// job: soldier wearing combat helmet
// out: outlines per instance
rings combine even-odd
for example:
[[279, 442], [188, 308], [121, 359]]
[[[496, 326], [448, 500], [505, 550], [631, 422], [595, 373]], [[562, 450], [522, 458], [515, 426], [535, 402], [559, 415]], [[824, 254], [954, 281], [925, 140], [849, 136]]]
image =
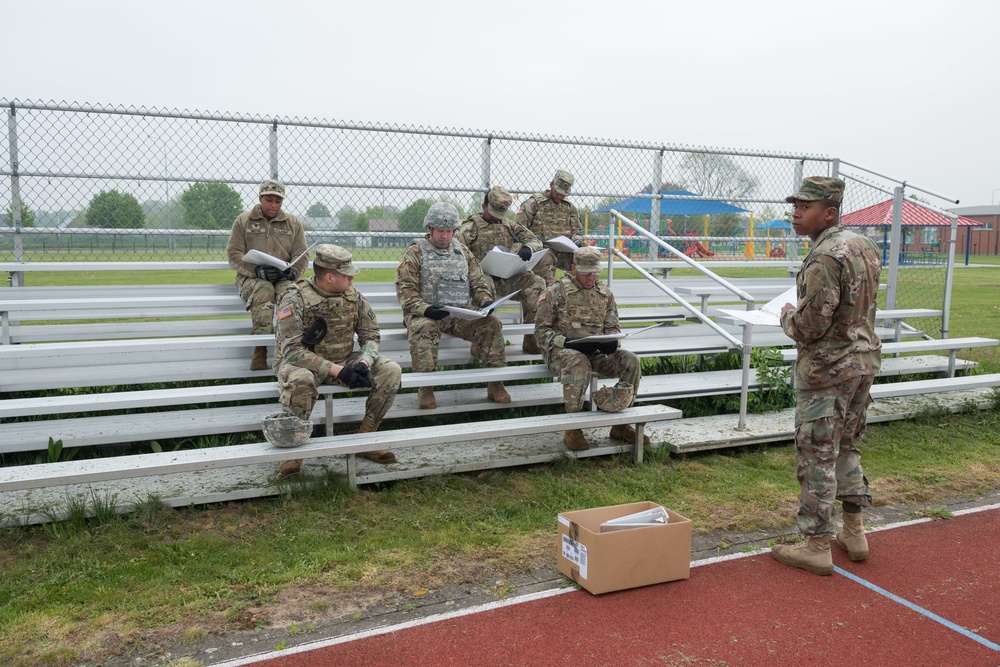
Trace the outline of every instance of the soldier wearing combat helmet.
[[[349, 251], [332, 243], [317, 246], [313, 278], [295, 283], [285, 294], [278, 306], [275, 363], [283, 408], [303, 420], [309, 420], [318, 395], [317, 388], [320, 384], [338, 384], [353, 389], [372, 389], [367, 397], [360, 432], [375, 432], [393, 402], [400, 385], [401, 370], [398, 364], [380, 354], [380, 329], [374, 312], [366, 299], [352, 285], [354, 278], [359, 272]], [[384, 449], [360, 455], [375, 462], [386, 464], [396, 460], [392, 452]], [[293, 474], [299, 470], [300, 461], [286, 461], [278, 472], [283, 475]], [[359, 348], [353, 347], [356, 334]]]
[[[570, 239], [579, 247], [586, 245], [577, 209], [567, 198], [575, 181], [573, 175], [562, 169], [556, 171], [547, 191], [533, 194], [526, 200], [517, 213], [516, 220], [530, 230], [543, 242], [559, 236], [564, 236]], [[542, 277], [548, 287], [554, 282], [556, 267], [568, 272], [573, 261], [573, 253], [555, 251], [550, 248], [550, 253], [535, 266], [534, 273]]]
[[[251, 263], [244, 260], [246, 253], [252, 249], [266, 253], [286, 262], [290, 262], [304, 253], [307, 248], [303, 227], [296, 217], [281, 209], [285, 194], [285, 185], [278, 181], [269, 178], [259, 185], [259, 203], [239, 216], [233, 223], [226, 250], [229, 264], [237, 273], [235, 282], [241, 296], [251, 314], [253, 334], [274, 334], [273, 321], [275, 305], [286, 288], [304, 273], [308, 265], [308, 256], [303, 256], [292, 266], [284, 270], [271, 266]], [[267, 370], [267, 347], [259, 346], [253, 349], [250, 370]]]
[[[787, 201], [793, 204], [792, 225], [797, 234], [808, 236], [814, 242], [796, 278], [797, 305], [785, 304], [780, 315], [783, 332], [796, 342], [796, 473], [801, 486], [797, 524], [806, 541], [792, 546], [777, 545], [771, 555], [782, 563], [824, 576], [833, 573], [830, 543], [833, 538], [854, 562], [868, 558], [868, 546], [862, 523], [862, 509], [872, 503], [858, 445], [866, 427], [866, 414], [873, 379], [881, 367], [881, 344], [874, 327], [881, 266], [880, 251], [871, 240], [848, 231], [839, 223], [845, 185], [839, 178], [807, 177]], [[843, 529], [837, 533], [835, 500], [843, 502]]]
[[[534, 252], [542, 251], [542, 244], [534, 234], [522, 225], [505, 217], [512, 202], [512, 197], [506, 189], [495, 185], [484, 197], [481, 213], [470, 217], [463, 222], [456, 236], [461, 243], [466, 246], [479, 261], [496, 246], [509, 249], [525, 261], [529, 260]], [[507, 278], [491, 277], [496, 295], [500, 296], [520, 291], [514, 299], [521, 302], [524, 323], [533, 323], [539, 299], [546, 287], [544, 279], [531, 272], [524, 272]], [[522, 348], [527, 354], [541, 354], [534, 335], [525, 335]]]
[[[592, 372], [619, 379], [620, 383], [630, 385], [632, 393], [630, 405], [639, 389], [641, 375], [640, 360], [635, 354], [620, 348], [618, 341], [597, 343], [580, 340], [588, 336], [620, 332], [618, 311], [614, 297], [607, 284], [599, 279], [601, 268], [601, 250], [590, 246], [577, 249], [569, 272], [547, 289], [541, 298], [535, 322], [536, 336], [543, 349], [544, 361], [558, 375], [562, 384], [566, 413], [581, 412]], [[564, 432], [564, 444], [572, 451], [587, 450], [590, 446], [581, 429], [571, 429]], [[636, 433], [631, 425], [619, 425], [611, 428], [610, 438], [635, 443]], [[648, 437], [644, 437], [644, 443], [648, 445]]]
[[[439, 202], [430, 207], [424, 219], [428, 233], [407, 248], [397, 268], [396, 277], [396, 292], [403, 311], [414, 373], [436, 371], [441, 334], [450, 334], [479, 346], [483, 367], [501, 367], [506, 365], [501, 321], [493, 314], [473, 320], [466, 320], [451, 316], [444, 306], [455, 306], [474, 309], [484, 308], [495, 300], [492, 281], [484, 274], [472, 253], [454, 238], [459, 222], [458, 210], [452, 204]], [[510, 397], [501, 381], [487, 384], [487, 398], [498, 403], [510, 403]], [[418, 389], [419, 408], [432, 410], [438, 406], [431, 386]]]

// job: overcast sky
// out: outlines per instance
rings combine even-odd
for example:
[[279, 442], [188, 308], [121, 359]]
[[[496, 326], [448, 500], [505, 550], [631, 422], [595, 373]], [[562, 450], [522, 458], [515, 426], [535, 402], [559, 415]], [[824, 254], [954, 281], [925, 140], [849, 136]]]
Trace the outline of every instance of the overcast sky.
[[623, 140], [816, 154], [837, 157], [976, 206], [1000, 201], [1000, 115], [1000, 3], [994, 0], [809, 2], [805, 0], [508, 1], [495, 3], [443, 0], [425, 3], [390, 0], [345, 3], [318, 0], [234, 1], [0, 0], [7, 62], [0, 77], [0, 98], [145, 107]]

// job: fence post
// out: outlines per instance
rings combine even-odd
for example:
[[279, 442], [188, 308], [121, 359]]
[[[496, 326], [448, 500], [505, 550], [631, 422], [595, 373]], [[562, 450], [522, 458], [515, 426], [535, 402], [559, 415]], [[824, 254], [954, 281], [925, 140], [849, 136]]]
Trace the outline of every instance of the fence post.
[[274, 119], [271, 126], [269, 134], [269, 157], [271, 174], [270, 177], [274, 179], [279, 179], [278, 160], [278, 120]]
[[[23, 262], [23, 244], [21, 212], [21, 200], [19, 190], [19, 167], [17, 143], [16, 109], [15, 102], [11, 101], [9, 110], [8, 125], [11, 178], [11, 219], [10, 224], [14, 231], [13, 247], [15, 262]], [[24, 272], [10, 272], [10, 286], [22, 286], [24, 282]]]
[[[491, 154], [492, 134], [483, 141], [481, 154], [482, 164], [481, 162], [482, 172], [482, 185], [484, 194], [490, 190], [491, 186]], [[473, 206], [473, 213], [475, 213], [475, 206]]]
[[[661, 201], [660, 192], [662, 184], [662, 171], [664, 150], [662, 147], [654, 156], [652, 187], [651, 189], [654, 196], [651, 203], [651, 211], [649, 223], [649, 232], [659, 236], [660, 226], [660, 209]], [[658, 260], [658, 246], [650, 242], [650, 260]]]
[[889, 240], [889, 269], [887, 280], [886, 309], [895, 309], [897, 301], [897, 291], [899, 264], [902, 251], [901, 243], [902, 237], [901, 231], [902, 211], [904, 199], [904, 186], [896, 186], [894, 190], [892, 221]]

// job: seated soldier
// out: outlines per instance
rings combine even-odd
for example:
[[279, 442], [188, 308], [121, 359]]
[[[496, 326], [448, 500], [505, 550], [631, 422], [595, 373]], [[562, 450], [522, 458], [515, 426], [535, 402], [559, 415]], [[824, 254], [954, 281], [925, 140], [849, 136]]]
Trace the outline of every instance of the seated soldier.
[[[543, 349], [543, 357], [549, 368], [558, 373], [562, 385], [566, 413], [581, 412], [592, 373], [596, 372], [609, 377], [618, 377], [620, 382], [633, 386], [633, 398], [638, 393], [641, 374], [640, 360], [634, 353], [620, 348], [618, 341], [604, 342], [588, 342], [580, 339], [588, 336], [620, 332], [617, 306], [611, 290], [599, 277], [601, 269], [601, 250], [588, 246], [577, 249], [569, 272], [547, 289], [541, 298], [535, 321], [536, 338]], [[581, 429], [569, 429], [564, 432], [564, 444], [572, 451], [588, 450], [590, 446]], [[629, 425], [616, 425], [611, 428], [610, 438], [635, 443], [635, 429]], [[648, 437], [644, 436], [644, 445], [649, 443]]]

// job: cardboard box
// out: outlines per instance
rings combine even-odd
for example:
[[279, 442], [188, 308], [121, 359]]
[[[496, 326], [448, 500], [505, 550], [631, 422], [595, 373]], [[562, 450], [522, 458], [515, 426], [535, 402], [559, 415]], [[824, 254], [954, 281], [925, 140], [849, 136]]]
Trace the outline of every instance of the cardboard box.
[[558, 554], [558, 570], [592, 593], [596, 594], [689, 578], [691, 546], [691, 520], [668, 509], [669, 523], [601, 533], [601, 524], [606, 521], [656, 507], [656, 503], [646, 501], [621, 505], [559, 513], [558, 518], [559, 541]]

